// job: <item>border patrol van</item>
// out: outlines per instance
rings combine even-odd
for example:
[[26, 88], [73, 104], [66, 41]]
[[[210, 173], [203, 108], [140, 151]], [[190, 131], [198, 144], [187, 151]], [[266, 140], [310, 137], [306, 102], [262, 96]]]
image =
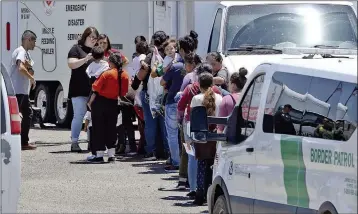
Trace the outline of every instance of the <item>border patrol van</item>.
[[[201, 141], [217, 141], [217, 151], [213, 168], [213, 181], [207, 193], [209, 213], [315, 213], [324, 214], [347, 213], [357, 213], [357, 101], [358, 96], [357, 77], [357, 50], [340, 49], [310, 49], [288, 48], [283, 51], [290, 54], [301, 54], [295, 59], [285, 58], [260, 64], [250, 75], [232, 114], [226, 118], [207, 117], [205, 107], [198, 107], [191, 109], [196, 113], [191, 122], [191, 131], [193, 136], [201, 136]], [[209, 124], [221, 124], [226, 126], [223, 134], [209, 133], [199, 121]]]

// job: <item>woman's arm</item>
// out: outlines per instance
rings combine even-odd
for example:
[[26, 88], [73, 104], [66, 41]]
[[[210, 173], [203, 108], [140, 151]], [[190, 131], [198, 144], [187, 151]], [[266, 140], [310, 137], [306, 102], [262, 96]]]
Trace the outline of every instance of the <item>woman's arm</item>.
[[73, 58], [69, 58], [68, 61], [68, 67], [71, 69], [76, 69], [80, 67], [90, 60], [92, 58], [92, 54], [91, 53], [89, 54], [84, 58], [83, 59]]

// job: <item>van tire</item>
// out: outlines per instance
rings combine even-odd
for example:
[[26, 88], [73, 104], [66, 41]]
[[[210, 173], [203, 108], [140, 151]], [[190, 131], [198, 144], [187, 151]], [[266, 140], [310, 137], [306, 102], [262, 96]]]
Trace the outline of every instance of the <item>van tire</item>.
[[60, 100], [62, 96], [63, 98], [63, 90], [62, 85], [59, 85], [56, 90], [55, 94], [54, 103], [54, 109], [57, 122], [57, 124], [59, 127], [66, 128], [70, 128], [70, 125], [73, 117], [73, 113], [72, 104], [70, 99], [67, 100], [67, 106], [66, 111], [64, 116], [60, 116], [59, 107], [58, 105], [61, 105], [61, 102], [59, 102], [59, 98]]
[[228, 212], [227, 203], [225, 198], [224, 195], [222, 195], [218, 197], [216, 201], [214, 206], [213, 211], [212, 213], [215, 214], [228, 214]]
[[331, 203], [327, 201], [328, 202], [324, 202], [320, 207], [318, 211], [318, 214], [338, 214], [337, 210], [335, 208], [332, 204], [333, 203]]
[[[54, 108], [53, 107], [53, 94], [50, 87], [44, 84], [40, 84], [36, 89], [35, 92], [34, 103], [35, 107], [46, 110], [45, 111], [44, 116], [42, 111], [41, 113], [41, 117], [43, 122], [48, 123], [46, 122], [50, 123], [55, 122], [55, 118], [53, 112]], [[47, 106], [43, 106], [44, 103]], [[39, 102], [44, 101], [41, 103]]]

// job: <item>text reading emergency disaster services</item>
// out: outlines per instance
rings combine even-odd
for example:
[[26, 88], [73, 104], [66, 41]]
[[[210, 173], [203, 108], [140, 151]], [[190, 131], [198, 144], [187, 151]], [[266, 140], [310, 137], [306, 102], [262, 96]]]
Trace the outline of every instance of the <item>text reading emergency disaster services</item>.
[[[80, 4], [78, 5], [66, 5], [65, 10], [67, 12], [86, 12], [87, 10], [87, 4]], [[85, 19], [82, 18], [80, 19], [76, 17], [74, 20], [73, 18], [68, 20], [68, 26], [71, 27], [83, 27], [85, 24]], [[83, 35], [80, 33], [69, 33], [67, 36], [67, 40], [77, 40]]]

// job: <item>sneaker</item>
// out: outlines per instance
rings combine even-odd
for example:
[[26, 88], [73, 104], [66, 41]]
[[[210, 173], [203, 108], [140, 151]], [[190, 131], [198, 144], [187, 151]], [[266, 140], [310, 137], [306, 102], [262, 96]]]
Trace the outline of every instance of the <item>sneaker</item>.
[[146, 154], [144, 157], [145, 160], [148, 161], [156, 161], [157, 159], [154, 153], [148, 153], [150, 154]]
[[82, 152], [82, 150], [79, 145], [78, 143], [72, 143], [71, 148], [71, 152]]
[[191, 199], [195, 199], [196, 193], [196, 191], [192, 191], [190, 192], [185, 196], [187, 196]]
[[88, 162], [95, 163], [104, 163], [104, 158], [102, 157], [94, 157], [93, 159], [89, 159]]
[[137, 154], [137, 152], [135, 151], [133, 151], [126, 154], [129, 156], [136, 156]]
[[[166, 166], [165, 169], [164, 167], [165, 171], [170, 172], [175, 172], [179, 170], [179, 166], [178, 166], [168, 165], [170, 166]], [[185, 186], [185, 181], [184, 183], [184, 188]]]
[[115, 163], [116, 161], [115, 157], [109, 157], [108, 160], [109, 163]]
[[87, 161], [91, 160], [97, 157], [95, 155], [91, 155], [87, 157]]
[[185, 190], [186, 189], [185, 182], [181, 181], [179, 181], [177, 186], [176, 189], [181, 190]]
[[37, 147], [34, 145], [28, 144], [26, 145], [22, 145], [22, 150], [35, 150]]

